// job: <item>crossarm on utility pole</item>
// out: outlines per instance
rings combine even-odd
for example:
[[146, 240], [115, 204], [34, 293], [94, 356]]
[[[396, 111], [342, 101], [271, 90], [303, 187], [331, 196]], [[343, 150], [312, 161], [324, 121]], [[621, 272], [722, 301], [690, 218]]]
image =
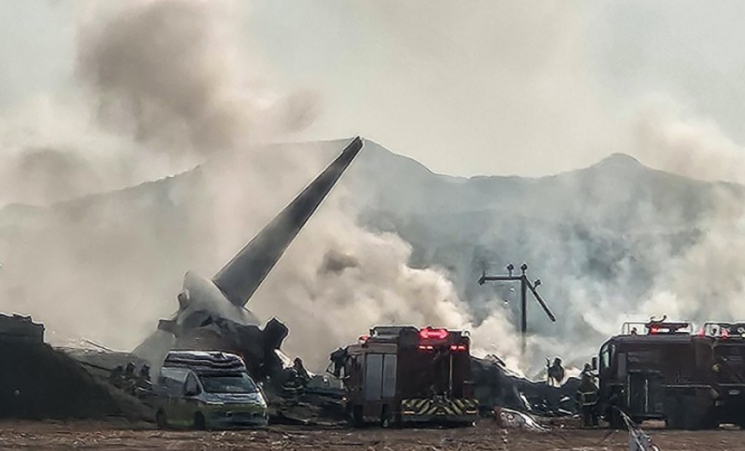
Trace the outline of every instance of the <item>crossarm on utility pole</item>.
[[520, 281], [522, 276], [489, 276], [483, 275], [479, 278], [478, 283], [479, 285], [483, 285], [487, 282], [494, 281]]
[[531, 282], [526, 280], [527, 281], [527, 285], [530, 290], [536, 299], [552, 322], [556, 322], [556, 317], [551, 311], [546, 303], [542, 298], [535, 288]]

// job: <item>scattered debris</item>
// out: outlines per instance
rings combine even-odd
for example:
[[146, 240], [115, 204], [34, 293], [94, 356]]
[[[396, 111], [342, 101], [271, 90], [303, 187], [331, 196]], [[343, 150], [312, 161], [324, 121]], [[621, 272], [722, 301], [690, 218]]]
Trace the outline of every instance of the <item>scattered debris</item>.
[[619, 412], [629, 432], [629, 451], [661, 451], [660, 448], [653, 444], [650, 436], [643, 431], [640, 426], [636, 425], [625, 413], [619, 410]]
[[497, 424], [502, 428], [517, 429], [534, 432], [548, 432], [549, 430], [541, 425], [530, 415], [514, 410], [501, 407], [495, 407], [494, 412]]
[[497, 405], [523, 412], [544, 416], [571, 416], [578, 412], [576, 393], [580, 383], [580, 379], [572, 377], [566, 379], [560, 387], [551, 386], [546, 381], [534, 382], [516, 375], [507, 369], [503, 361], [493, 356], [488, 356], [483, 359], [472, 357], [471, 362], [475, 396], [483, 413], [490, 413], [493, 407]]

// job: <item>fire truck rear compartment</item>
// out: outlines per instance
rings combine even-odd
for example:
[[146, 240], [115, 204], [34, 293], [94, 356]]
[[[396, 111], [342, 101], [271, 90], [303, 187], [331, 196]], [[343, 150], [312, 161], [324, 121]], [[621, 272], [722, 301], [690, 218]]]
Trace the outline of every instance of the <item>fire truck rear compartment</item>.
[[350, 376], [347, 383], [348, 395], [348, 412], [355, 423], [380, 423], [384, 426], [406, 423], [421, 423], [428, 422], [471, 424], [478, 418], [478, 403], [473, 397], [473, 389], [470, 380], [470, 357], [468, 351], [468, 339], [455, 331], [451, 336], [443, 329], [429, 329], [430, 336], [413, 328], [407, 328], [399, 333], [384, 336], [372, 334], [357, 345], [350, 346], [349, 350], [352, 361]]

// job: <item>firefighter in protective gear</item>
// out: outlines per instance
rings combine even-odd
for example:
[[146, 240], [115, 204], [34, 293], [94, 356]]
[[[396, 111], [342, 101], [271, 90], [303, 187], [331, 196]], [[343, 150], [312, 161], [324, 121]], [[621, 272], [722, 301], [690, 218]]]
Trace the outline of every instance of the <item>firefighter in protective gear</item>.
[[563, 367], [561, 358], [557, 357], [554, 360], [552, 365], [548, 365], [548, 359], [546, 359], [547, 363], [547, 370], [548, 384], [556, 387], [560, 387], [564, 379], [565, 375], [565, 371]]
[[581, 374], [581, 379], [577, 394], [578, 396], [578, 402], [582, 415], [583, 427], [594, 427], [598, 426], [598, 416], [597, 409], [598, 393], [599, 389], [595, 381], [595, 377], [592, 372], [592, 368], [589, 364], [585, 364], [584, 368]]

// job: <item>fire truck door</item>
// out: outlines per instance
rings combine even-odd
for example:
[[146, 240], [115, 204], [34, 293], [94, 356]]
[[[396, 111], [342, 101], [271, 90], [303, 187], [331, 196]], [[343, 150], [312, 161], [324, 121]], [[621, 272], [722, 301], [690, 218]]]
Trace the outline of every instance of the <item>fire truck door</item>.
[[397, 355], [393, 354], [384, 354], [383, 371], [383, 383], [382, 394], [383, 398], [393, 398], [396, 394], [396, 385], [397, 363]]
[[366, 357], [365, 372], [364, 395], [364, 399], [368, 401], [378, 401], [384, 398], [391, 398], [395, 396], [396, 390], [397, 356], [394, 354], [368, 354]]
[[660, 415], [664, 413], [663, 401], [664, 397], [663, 376], [660, 372], [646, 371], [630, 371], [628, 375], [628, 396], [627, 403], [630, 415]]
[[382, 391], [383, 369], [383, 354], [367, 354], [365, 364], [364, 395], [364, 399], [367, 401], [377, 401], [381, 399]]

